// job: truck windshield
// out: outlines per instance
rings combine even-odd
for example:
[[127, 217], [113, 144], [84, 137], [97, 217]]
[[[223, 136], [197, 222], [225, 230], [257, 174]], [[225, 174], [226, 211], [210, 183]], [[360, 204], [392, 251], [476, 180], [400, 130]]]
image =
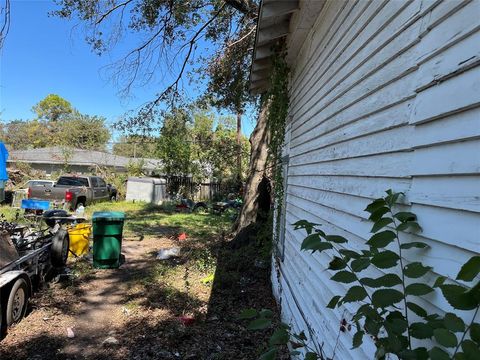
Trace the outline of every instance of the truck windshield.
[[87, 186], [88, 188], [88, 180], [87, 178], [69, 177], [60, 177], [58, 181], [57, 180], [57, 185], [77, 186]]

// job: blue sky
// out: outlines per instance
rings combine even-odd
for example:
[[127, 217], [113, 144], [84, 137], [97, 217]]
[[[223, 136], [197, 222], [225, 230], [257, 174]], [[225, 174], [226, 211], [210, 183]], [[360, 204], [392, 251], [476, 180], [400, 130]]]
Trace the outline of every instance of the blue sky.
[[[48, 16], [48, 12], [56, 8], [53, 1], [35, 1], [11, 0], [11, 24], [9, 33], [1, 53], [0, 68], [0, 120], [5, 121], [16, 119], [28, 119], [33, 117], [32, 106], [49, 94], [54, 93], [65, 98], [82, 113], [103, 116], [107, 119], [107, 123], [112, 124], [127, 111], [134, 110], [152, 98], [162, 88], [162, 84], [154, 83], [134, 89], [128, 98], [121, 97], [117, 86], [111, 82], [105, 68], [126, 50], [134, 46], [134, 37], [127, 38], [114, 53], [104, 55], [100, 57], [92, 52], [90, 47], [84, 40], [84, 35], [80, 28], [73, 27], [76, 23]], [[243, 119], [243, 131], [248, 137], [253, 129], [254, 123], [251, 112]], [[195, 89], [187, 86], [187, 90], [192, 93]]]

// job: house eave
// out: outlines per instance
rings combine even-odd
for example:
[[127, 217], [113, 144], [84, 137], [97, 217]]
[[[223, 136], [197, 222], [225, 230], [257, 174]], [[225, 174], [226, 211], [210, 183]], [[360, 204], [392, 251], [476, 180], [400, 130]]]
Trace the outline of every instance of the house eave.
[[250, 73], [250, 92], [253, 94], [261, 94], [268, 90], [271, 65], [271, 59], [275, 51], [274, 46], [280, 40], [285, 39], [287, 44], [287, 62], [291, 63], [299, 52], [306, 38], [309, 31], [314, 24], [319, 14], [324, 7], [326, 0], [263, 0], [260, 5], [254, 49]]

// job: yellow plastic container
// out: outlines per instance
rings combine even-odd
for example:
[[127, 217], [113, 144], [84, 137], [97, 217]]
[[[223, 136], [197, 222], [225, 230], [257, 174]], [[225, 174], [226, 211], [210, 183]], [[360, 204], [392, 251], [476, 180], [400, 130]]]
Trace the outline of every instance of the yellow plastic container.
[[69, 257], [80, 256], [88, 252], [89, 246], [89, 240], [91, 233], [92, 227], [90, 224], [82, 223], [73, 227], [68, 230], [70, 242], [70, 248]]

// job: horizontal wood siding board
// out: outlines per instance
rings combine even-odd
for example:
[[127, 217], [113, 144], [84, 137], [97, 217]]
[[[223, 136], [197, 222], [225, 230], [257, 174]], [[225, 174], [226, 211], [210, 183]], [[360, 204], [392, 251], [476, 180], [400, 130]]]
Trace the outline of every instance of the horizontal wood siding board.
[[478, 30], [468, 35], [466, 38], [445, 49], [441, 49], [436, 56], [422, 63], [418, 72], [415, 88], [418, 93], [425, 88], [435, 85], [443, 79], [453, 76], [455, 76], [458, 69], [471, 62], [475, 61], [480, 55], [480, 43], [478, 40], [479, 35]]
[[480, 182], [480, 175], [471, 175], [469, 176], [452, 176], [416, 177], [412, 179], [372, 177], [338, 176], [289, 176], [288, 183], [288, 187], [293, 186], [305, 187], [308, 190], [320, 190], [361, 197], [369, 199], [374, 199], [384, 195], [384, 191], [388, 188], [395, 189], [395, 191], [407, 193], [406, 204], [413, 203], [453, 209], [480, 212], [480, 196], [478, 196], [478, 190]]
[[[409, 109], [413, 102], [410, 100], [407, 101], [394, 105], [383, 110], [344, 125], [338, 127], [313, 138], [309, 136], [303, 142], [297, 139], [295, 147], [290, 147], [290, 156], [292, 157], [323, 147], [343, 142], [401, 126], [409, 123]], [[290, 138], [287, 143], [291, 143]], [[310, 143], [315, 140], [315, 144]]]
[[410, 189], [411, 179], [395, 178], [367, 177], [331, 176], [289, 176], [288, 181], [288, 187], [297, 185], [309, 188], [333, 192], [341, 194], [347, 194], [372, 199], [380, 197], [385, 194], [385, 190], [389, 187], [400, 192], [406, 192]]
[[[290, 156], [286, 194], [285, 260], [278, 263], [280, 276], [272, 274], [282, 305], [283, 316], [294, 323], [294, 328], [299, 331], [310, 328], [317, 344], [324, 343], [326, 350], [334, 350], [339, 320], [354, 313], [357, 305], [348, 304], [340, 309], [326, 310], [325, 305], [333, 295], [344, 294], [348, 287], [330, 280], [333, 272], [327, 269], [332, 254], [299, 251], [306, 232], [293, 230], [293, 222], [302, 219], [321, 224], [325, 233], [340, 235], [348, 239], [348, 248], [358, 251], [365, 249], [372, 225], [364, 208], [374, 199], [384, 195], [384, 191], [389, 188], [407, 194], [395, 209], [415, 212], [423, 229], [421, 233], [401, 232], [401, 242], [422, 241], [430, 245], [428, 249], [416, 249], [403, 252], [405, 264], [418, 260], [435, 269], [422, 280], [431, 285], [439, 274], [455, 278], [462, 264], [473, 255], [480, 252], [480, 26], [478, 20], [480, 1], [447, 1], [421, 0], [412, 2], [390, 1], [328, 1], [293, 63], [290, 94], [289, 125], [283, 154]], [[354, 351], [350, 350], [352, 334], [341, 334], [336, 353], [336, 358], [349, 359], [373, 358], [374, 347], [371, 342]], [[441, 313], [454, 310], [436, 290], [435, 293], [417, 301], [430, 313]], [[362, 272], [361, 276], [377, 277], [385, 272], [372, 267]], [[461, 317], [468, 321], [471, 315], [463, 311]], [[308, 326], [298, 317], [306, 315]]]
[[[322, 35], [313, 37], [310, 43], [306, 44], [310, 51], [299, 53], [304, 56], [297, 57], [297, 61], [295, 69], [295, 76], [292, 83], [292, 88], [297, 90], [297, 84], [302, 81], [308, 81], [308, 75], [316, 68], [328, 59], [328, 55], [330, 55], [332, 50], [331, 44], [323, 34], [325, 28], [326, 29], [330, 30], [330, 36], [337, 35], [337, 46], [341, 35], [346, 36], [344, 31], [340, 32], [332, 32], [333, 26], [329, 23], [332, 21], [337, 22], [335, 18], [328, 18], [328, 15], [320, 13], [319, 20], [324, 20], [318, 22], [314, 28], [316, 34], [322, 34]], [[327, 3], [331, 6], [330, 11], [334, 11], [335, 6], [340, 10], [339, 6], [343, 3], [340, 1], [331, 1]], [[379, 9], [385, 5], [372, 3], [370, 7]], [[357, 10], [358, 18], [365, 11], [366, 7], [361, 10]], [[292, 97], [292, 102], [294, 101], [295, 94], [293, 92]], [[352, 9], [353, 2], [350, 2], [350, 9]], [[352, 22], [345, 23], [346, 26]], [[361, 4], [356, 6], [358, 9]]]
[[413, 128], [408, 126], [401, 126], [365, 135], [366, 136], [360, 136], [324, 146], [318, 146], [303, 153], [290, 155], [290, 162], [293, 166], [298, 163], [310, 163], [344, 159], [380, 154], [411, 150], [411, 144], [405, 139], [410, 139], [413, 134]]
[[[313, 112], [308, 119], [314, 119], [315, 123], [309, 122], [308, 127], [302, 128], [302, 131], [295, 133], [292, 126], [292, 145], [294, 146], [311, 138], [317, 137], [330, 130], [335, 129], [343, 125], [353, 122], [366, 116], [371, 115], [389, 108], [414, 97], [415, 95], [412, 84], [415, 78], [415, 73], [409, 72], [400, 76], [396, 81], [388, 83], [374, 89], [374, 91], [367, 91], [369, 95], [363, 95], [354, 99], [346, 99], [344, 103], [337, 104], [337, 107], [330, 107], [319, 113]], [[305, 119], [295, 119], [295, 122], [305, 123]], [[305, 136], [300, 140], [296, 139], [303, 135]]]
[[[355, 97], [353, 89], [361, 86], [365, 89], [373, 89], [375, 82], [384, 85], [393, 80], [388, 80], [399, 76], [400, 72], [408, 72], [408, 68], [416, 68], [417, 64], [408, 62], [403, 59], [410, 58], [415, 51], [412, 47], [420, 41], [418, 34], [420, 27], [420, 23], [418, 20], [414, 25], [409, 28], [408, 32], [404, 32], [398, 37], [394, 38], [391, 42], [385, 43], [383, 47], [373, 54], [365, 51], [368, 57], [360, 61], [355, 61], [352, 65], [341, 68], [337, 74], [333, 74], [327, 79], [319, 79], [317, 82], [313, 83], [311, 88], [305, 88], [306, 93], [310, 94], [307, 102], [298, 107], [293, 102], [291, 114], [299, 118], [308, 118], [308, 115], [312, 108], [316, 108], [318, 112], [321, 111], [336, 100], [342, 96]], [[378, 77], [385, 81], [382, 82], [377, 81]], [[333, 70], [329, 68], [328, 74], [331, 74]], [[407, 69], [399, 70], [405, 67], [406, 65]]]
[[[457, 76], [419, 93], [416, 98], [411, 122], [415, 124], [430, 121], [472, 108], [480, 106], [480, 66], [478, 66]], [[462, 96], [456, 96], [458, 89], [462, 89]]]
[[479, 193], [480, 175], [475, 175], [471, 176], [439, 177], [413, 177], [411, 189], [408, 193], [408, 199], [413, 203], [421, 205], [433, 206], [480, 213], [480, 198]]
[[[296, 91], [302, 91], [304, 86], [310, 86], [321, 78], [325, 74], [327, 69], [333, 64], [334, 60], [342, 56], [342, 60], [346, 62], [351, 61], [383, 28], [397, 17], [398, 13], [402, 11], [404, 7], [409, 4], [406, 2], [398, 3], [392, 7], [386, 6], [386, 2], [378, 1], [371, 2], [363, 15], [356, 24], [350, 24], [350, 33], [350, 37], [344, 37], [343, 48], [338, 47], [339, 51], [333, 58], [329, 59], [328, 64], [320, 60], [330, 54], [322, 51], [311, 54], [314, 59], [321, 59], [317, 62], [312, 60], [313, 66], [303, 76], [295, 76], [292, 83], [293, 92], [292, 101], [292, 105], [306, 100], [297, 97]], [[302, 82], [302, 87], [296, 85], [298, 82]]]

